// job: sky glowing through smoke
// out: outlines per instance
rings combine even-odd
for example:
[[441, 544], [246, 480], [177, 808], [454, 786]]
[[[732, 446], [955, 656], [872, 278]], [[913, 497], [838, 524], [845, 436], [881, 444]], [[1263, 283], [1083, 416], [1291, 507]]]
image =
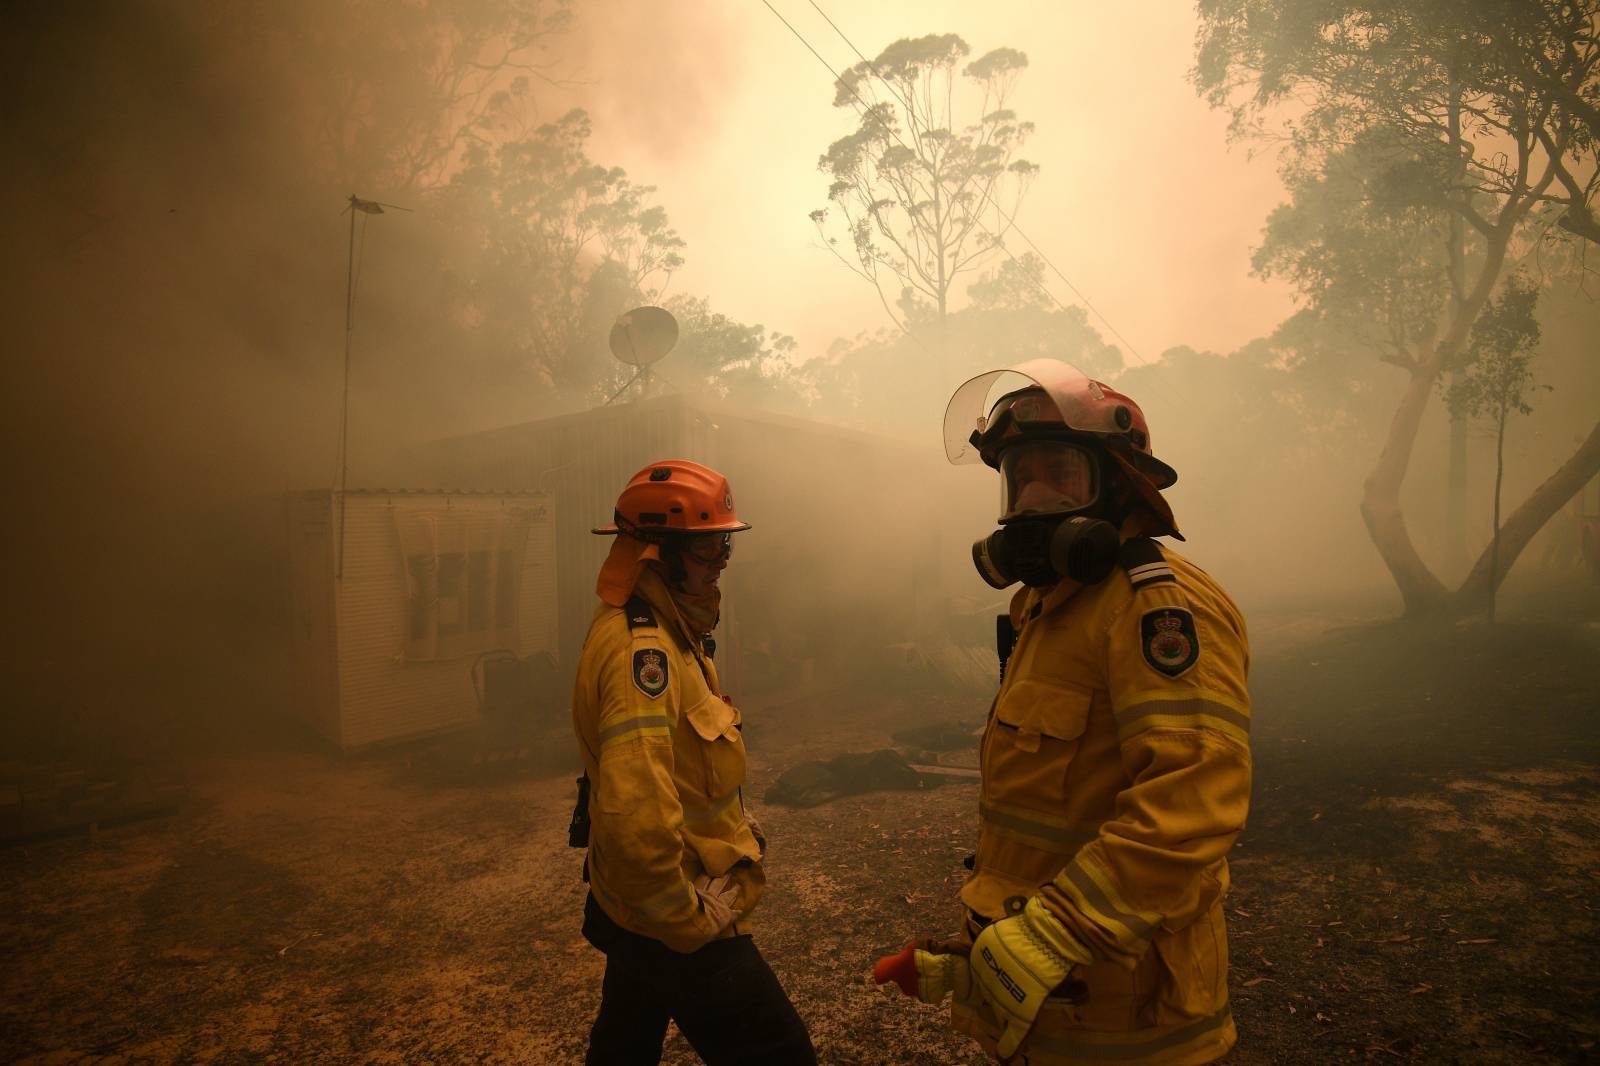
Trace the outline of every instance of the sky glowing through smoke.
[[[868, 57], [896, 38], [950, 31], [965, 37], [976, 55], [1003, 44], [1026, 51], [1031, 62], [1013, 97], [1014, 110], [1038, 127], [1023, 154], [1043, 167], [1018, 219], [1023, 230], [1132, 346], [1141, 362], [1177, 344], [1226, 352], [1272, 329], [1291, 309], [1287, 289], [1249, 277], [1249, 256], [1267, 214], [1283, 197], [1272, 157], [1226, 143], [1226, 115], [1210, 110], [1188, 84], [1196, 19], [1188, 3], [1062, 4], [1001, 0], [980, 5], [947, 1], [820, 7]], [[760, 0], [719, 0], [654, 10], [616, 2], [584, 6], [586, 53], [572, 58], [572, 86], [545, 93], [551, 115], [570, 102], [586, 105], [595, 116], [594, 156], [626, 167], [635, 179], [653, 184], [688, 246], [688, 265], [673, 281], [673, 290], [709, 294], [720, 311], [797, 336], [803, 358], [822, 354], [831, 340], [887, 324], [873, 292], [823, 251], [807, 213], [826, 204], [826, 178], [815, 169], [818, 155], [853, 125], [853, 112], [833, 108], [831, 76]], [[858, 57], [808, 0], [773, 0], [773, 5], [837, 71]], [[1053, 273], [1047, 281], [1058, 300], [1080, 302]], [[1090, 316], [1098, 330], [1115, 342], [1104, 320]]]

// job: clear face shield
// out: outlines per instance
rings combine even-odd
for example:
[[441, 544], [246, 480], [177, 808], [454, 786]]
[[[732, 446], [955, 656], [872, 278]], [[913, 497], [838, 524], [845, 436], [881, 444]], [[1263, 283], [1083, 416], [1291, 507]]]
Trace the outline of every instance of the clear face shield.
[[1097, 502], [1100, 489], [1098, 467], [1093, 455], [1085, 448], [1069, 441], [1039, 440], [1015, 444], [1005, 449], [1000, 458], [1002, 493], [1000, 522], [1004, 524], [1024, 517], [1066, 514], [1081, 511]]
[[[1101, 580], [1114, 568], [1127, 518], [1138, 514], [1145, 535], [1180, 535], [1161, 490], [1176, 481], [1176, 472], [1150, 454], [1147, 428], [1133, 400], [1091, 379], [1075, 366], [1050, 359], [1036, 359], [971, 377], [956, 389], [946, 408], [943, 433], [947, 459], [954, 464], [983, 462], [1002, 473], [1001, 528], [973, 544], [973, 563], [985, 581], [999, 589], [1020, 580], [1031, 587], [1046, 587], [1064, 578], [1090, 584]], [[1113, 501], [1106, 479], [1121, 487]]]
[[[1074, 366], [1051, 359], [1035, 359], [1005, 369], [990, 371], [973, 377], [959, 387], [947, 405], [943, 431], [947, 459], [954, 464], [975, 463], [981, 460], [979, 444], [972, 438], [1005, 431], [1001, 420], [1048, 420], [1073, 431], [1096, 434], [1116, 434], [1128, 427], [1117, 420], [1116, 405], [1105, 401], [1103, 389]], [[1004, 397], [1026, 389], [1038, 389], [1039, 402], [1018, 397], [1016, 403], [1005, 403]]]
[[1096, 448], [1084, 440], [1115, 435], [1127, 429], [1131, 415], [1104, 388], [1071, 365], [1043, 358], [979, 375], [960, 385], [947, 406], [943, 433], [947, 458], [953, 463], [985, 462], [1000, 471], [1002, 491], [1000, 529], [973, 544], [973, 562], [981, 577], [991, 586], [1002, 589], [1018, 581], [1039, 589], [1068, 578], [1088, 585], [1103, 579], [1114, 566], [1120, 540], [1115, 525], [1083, 513], [1102, 499], [1102, 473]]

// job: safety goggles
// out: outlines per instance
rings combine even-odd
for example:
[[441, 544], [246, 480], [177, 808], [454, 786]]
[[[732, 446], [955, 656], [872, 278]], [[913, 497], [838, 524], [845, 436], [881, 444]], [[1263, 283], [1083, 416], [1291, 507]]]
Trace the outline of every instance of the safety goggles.
[[705, 564], [713, 564], [731, 557], [733, 543], [732, 533], [698, 534], [685, 538], [684, 553]]

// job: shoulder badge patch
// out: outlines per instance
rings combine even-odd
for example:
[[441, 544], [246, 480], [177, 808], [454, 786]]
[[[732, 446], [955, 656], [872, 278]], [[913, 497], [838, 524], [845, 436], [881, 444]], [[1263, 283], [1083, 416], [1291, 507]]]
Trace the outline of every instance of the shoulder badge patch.
[[668, 665], [666, 657], [662, 651], [652, 648], [646, 648], [633, 652], [632, 674], [634, 683], [639, 690], [652, 699], [660, 696], [668, 687]]
[[1177, 677], [1195, 664], [1200, 654], [1199, 640], [1192, 615], [1188, 610], [1180, 608], [1162, 608], [1145, 612], [1141, 619], [1141, 645], [1146, 662], [1155, 670], [1169, 677]]

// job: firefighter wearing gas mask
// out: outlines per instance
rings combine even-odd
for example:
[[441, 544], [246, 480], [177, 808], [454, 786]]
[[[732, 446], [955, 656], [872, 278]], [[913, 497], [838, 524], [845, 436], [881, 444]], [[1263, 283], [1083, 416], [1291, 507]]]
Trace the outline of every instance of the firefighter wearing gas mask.
[[587, 1063], [619, 1066], [657, 1063], [671, 1021], [707, 1063], [763, 1062], [776, 1066], [812, 1066], [817, 1061], [804, 1024], [750, 936], [749, 916], [763, 892], [765, 839], [742, 794], [747, 763], [740, 712], [722, 691], [712, 656], [720, 603], [720, 577], [731, 560], [734, 535], [751, 527], [737, 516], [730, 484], [719, 472], [689, 460], [663, 460], [638, 471], [617, 499], [613, 522], [593, 532], [616, 537], [597, 581], [598, 605], [579, 660], [572, 705], [574, 730], [585, 771], [569, 842], [588, 848], [583, 871], [589, 884], [582, 933], [607, 959], [599, 1012], [591, 1032]]
[[1176, 521], [1160, 491], [1176, 481], [1174, 470], [1154, 456], [1144, 415], [1133, 401], [1061, 362], [1037, 360], [975, 377], [957, 390], [946, 413], [946, 450], [951, 462], [984, 462], [1002, 477], [999, 529], [973, 546], [977, 570], [995, 588], [1021, 583], [999, 625], [1002, 680], [982, 740], [978, 847], [962, 890], [963, 930], [952, 939], [917, 941], [877, 964], [876, 977], [930, 1003], [953, 995], [952, 1022], [1002, 1061], [1037, 1064], [1104, 1063], [1202, 1064], [1221, 1058], [1237, 1041], [1227, 991], [1227, 940], [1222, 907], [1229, 882], [1226, 855], [1245, 821], [1250, 789], [1248, 649], [1241, 613], [1213, 578], [1153, 537], [1178, 537]]

